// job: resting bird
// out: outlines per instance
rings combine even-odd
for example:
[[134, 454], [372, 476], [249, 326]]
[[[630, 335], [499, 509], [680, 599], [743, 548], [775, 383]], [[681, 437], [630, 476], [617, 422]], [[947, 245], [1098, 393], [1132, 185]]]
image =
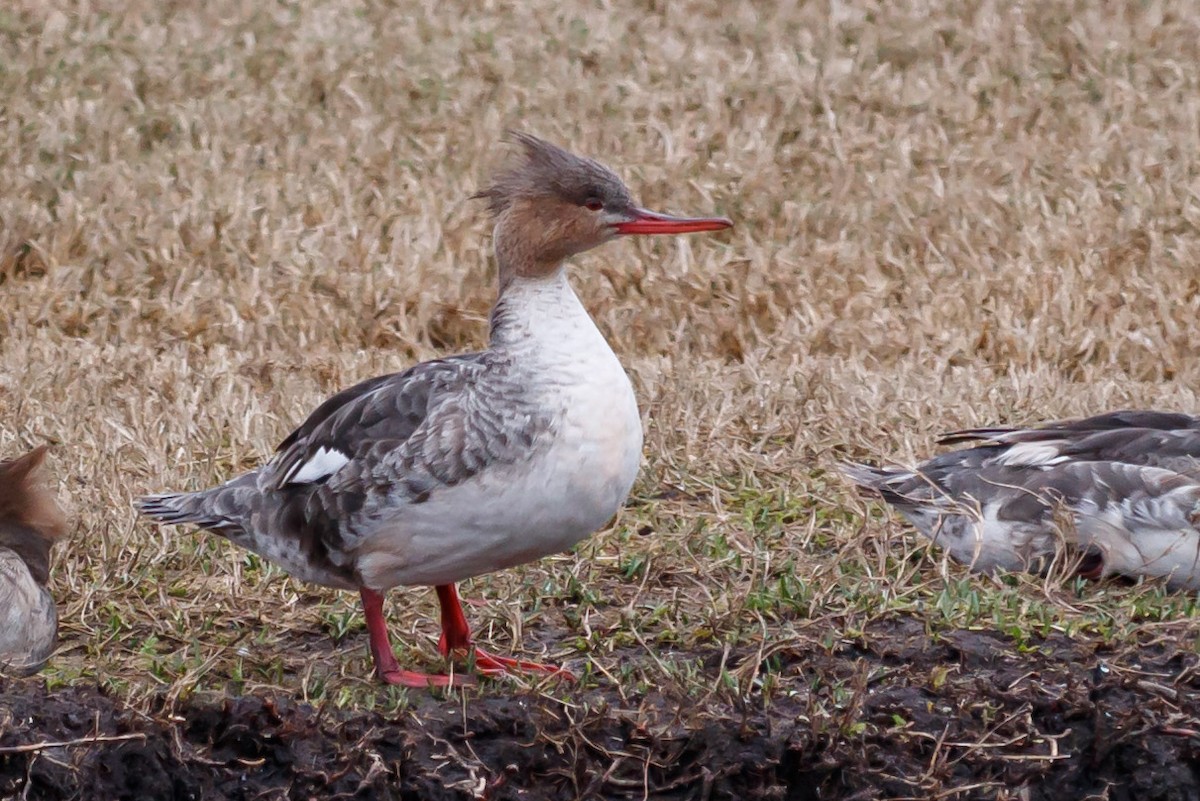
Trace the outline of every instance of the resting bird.
[[52, 493], [44, 484], [41, 467], [46, 454], [46, 446], [40, 446], [24, 456], [11, 461], [0, 462], [0, 673], [25, 675], [36, 672], [46, 663], [55, 646], [58, 620], [54, 601], [46, 586], [49, 579], [50, 553], [53, 543], [66, 532], [66, 520]]
[[[912, 470], [845, 464], [842, 471], [866, 494], [881, 497], [954, 558], [980, 571], [1042, 569], [1055, 557], [1063, 540], [1078, 553], [1081, 573], [1092, 578], [1114, 574], [1163, 578], [1173, 588], [1200, 589], [1200, 418], [1174, 413], [1147, 411], [1120, 411], [1082, 419], [1054, 422], [1035, 428], [983, 428], [952, 432], [941, 439], [944, 444], [978, 443], [933, 457]], [[1061, 508], [1072, 523], [1060, 532], [1054, 514]]]
[[219, 534], [277, 564], [296, 578], [361, 593], [376, 673], [385, 682], [409, 686], [458, 684], [465, 679], [402, 670], [391, 648], [382, 609], [384, 593], [395, 586], [435, 585], [441, 609], [441, 654], [457, 658], [472, 657], [478, 673], [537, 672], [570, 675], [559, 668], [493, 655], [473, 644], [454, 583], [563, 551], [606, 524], [623, 504], [638, 471], [642, 444], [640, 417], [629, 378], [570, 286], [563, 260], [623, 235], [701, 232], [731, 227], [724, 218], [676, 218], [638, 208], [621, 180], [607, 168], [528, 134], [511, 134], [519, 148], [518, 160], [475, 197], [485, 200], [493, 216], [500, 293], [491, 313], [489, 347], [480, 352], [435, 360], [357, 384], [329, 398], [283, 441], [271, 461], [222, 485], [198, 492], [152, 495], [139, 501], [141, 512], [165, 523], [191, 523]]

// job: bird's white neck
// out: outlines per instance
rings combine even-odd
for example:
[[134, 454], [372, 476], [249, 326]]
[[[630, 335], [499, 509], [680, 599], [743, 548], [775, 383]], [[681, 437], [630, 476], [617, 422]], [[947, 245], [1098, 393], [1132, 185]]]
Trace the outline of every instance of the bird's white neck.
[[504, 287], [491, 313], [490, 343], [492, 348], [519, 351], [538, 349], [583, 348], [601, 345], [606, 351], [608, 347], [572, 288], [567, 278], [565, 267], [561, 266], [556, 270], [543, 276], [514, 278]]

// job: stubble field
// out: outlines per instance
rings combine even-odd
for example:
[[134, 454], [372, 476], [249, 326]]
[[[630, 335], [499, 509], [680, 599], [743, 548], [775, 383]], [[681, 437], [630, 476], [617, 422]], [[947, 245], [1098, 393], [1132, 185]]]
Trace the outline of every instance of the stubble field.
[[[1200, 278], [1200, 16], [1190, 2], [580, 2], [35, 2], [19, 0], [0, 11], [0, 456], [52, 441], [51, 468], [75, 526], [55, 555], [61, 647], [38, 677], [0, 680], [0, 798], [976, 799], [1200, 799], [1200, 628], [1195, 597], [1158, 586], [1034, 576], [973, 577], [926, 546], [895, 518], [855, 497], [834, 471], [840, 458], [912, 461], [944, 430], [1144, 406], [1197, 411]], [[574, 260], [573, 284], [633, 377], [647, 432], [643, 472], [617, 521], [570, 553], [463, 585], [480, 641], [494, 651], [568, 662], [582, 677], [578, 684], [493, 682], [454, 692], [403, 691], [374, 683], [357, 597], [302, 584], [217, 538], [139, 522], [130, 501], [145, 492], [204, 487], [258, 464], [321, 398], [360, 379], [484, 344], [495, 279], [485, 210], [469, 197], [504, 158], [503, 129], [527, 130], [613, 165], [647, 207], [734, 218], [733, 232], [664, 241], [622, 241]], [[401, 663], [436, 671], [436, 601], [428, 589], [393, 591], [388, 614]]]

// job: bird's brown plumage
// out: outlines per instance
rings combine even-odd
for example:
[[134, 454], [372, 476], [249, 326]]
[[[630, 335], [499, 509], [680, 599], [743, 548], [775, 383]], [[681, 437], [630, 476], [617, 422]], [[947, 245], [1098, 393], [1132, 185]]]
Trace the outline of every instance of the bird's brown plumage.
[[54, 542], [65, 534], [67, 526], [66, 518], [44, 479], [41, 469], [47, 449], [42, 446], [17, 459], [0, 462], [0, 670], [23, 674], [33, 672], [42, 666], [53, 650], [57, 632], [57, 615], [53, 599], [45, 586], [49, 580], [50, 552]]
[[66, 532], [67, 522], [63, 512], [44, 480], [41, 468], [48, 448], [43, 445], [17, 459], [0, 462], [0, 548], [8, 548], [18, 554], [28, 566], [33, 577], [41, 584], [47, 583], [49, 575], [49, 552], [54, 542]]

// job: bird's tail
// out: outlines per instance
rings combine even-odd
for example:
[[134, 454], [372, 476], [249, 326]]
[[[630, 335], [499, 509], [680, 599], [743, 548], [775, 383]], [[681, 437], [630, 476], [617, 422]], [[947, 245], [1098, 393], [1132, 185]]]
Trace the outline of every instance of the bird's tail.
[[164, 524], [190, 524], [227, 535], [232, 533], [245, 531], [245, 524], [252, 510], [252, 500], [257, 494], [254, 488], [254, 473], [240, 477], [220, 486], [196, 492], [155, 494], [141, 497], [135, 501], [136, 508], [142, 514]]
[[137, 499], [135, 505], [140, 513], [163, 524], [193, 524], [206, 528], [216, 527], [228, 522], [211, 512], [205, 491], [195, 493], [167, 493], [144, 496]]
[[863, 495], [881, 498], [889, 504], [902, 505], [907, 499], [902, 489], [917, 476], [915, 472], [901, 468], [880, 468], [862, 464], [849, 462], [840, 464], [839, 469], [857, 488]]
[[841, 471], [858, 489], [863, 496], [880, 499], [892, 507], [928, 537], [935, 538], [946, 515], [966, 515], [974, 519], [978, 514], [976, 507], [958, 502], [937, 480], [935, 476], [925, 472], [897, 467], [880, 468], [854, 463], [845, 463], [840, 466]]

